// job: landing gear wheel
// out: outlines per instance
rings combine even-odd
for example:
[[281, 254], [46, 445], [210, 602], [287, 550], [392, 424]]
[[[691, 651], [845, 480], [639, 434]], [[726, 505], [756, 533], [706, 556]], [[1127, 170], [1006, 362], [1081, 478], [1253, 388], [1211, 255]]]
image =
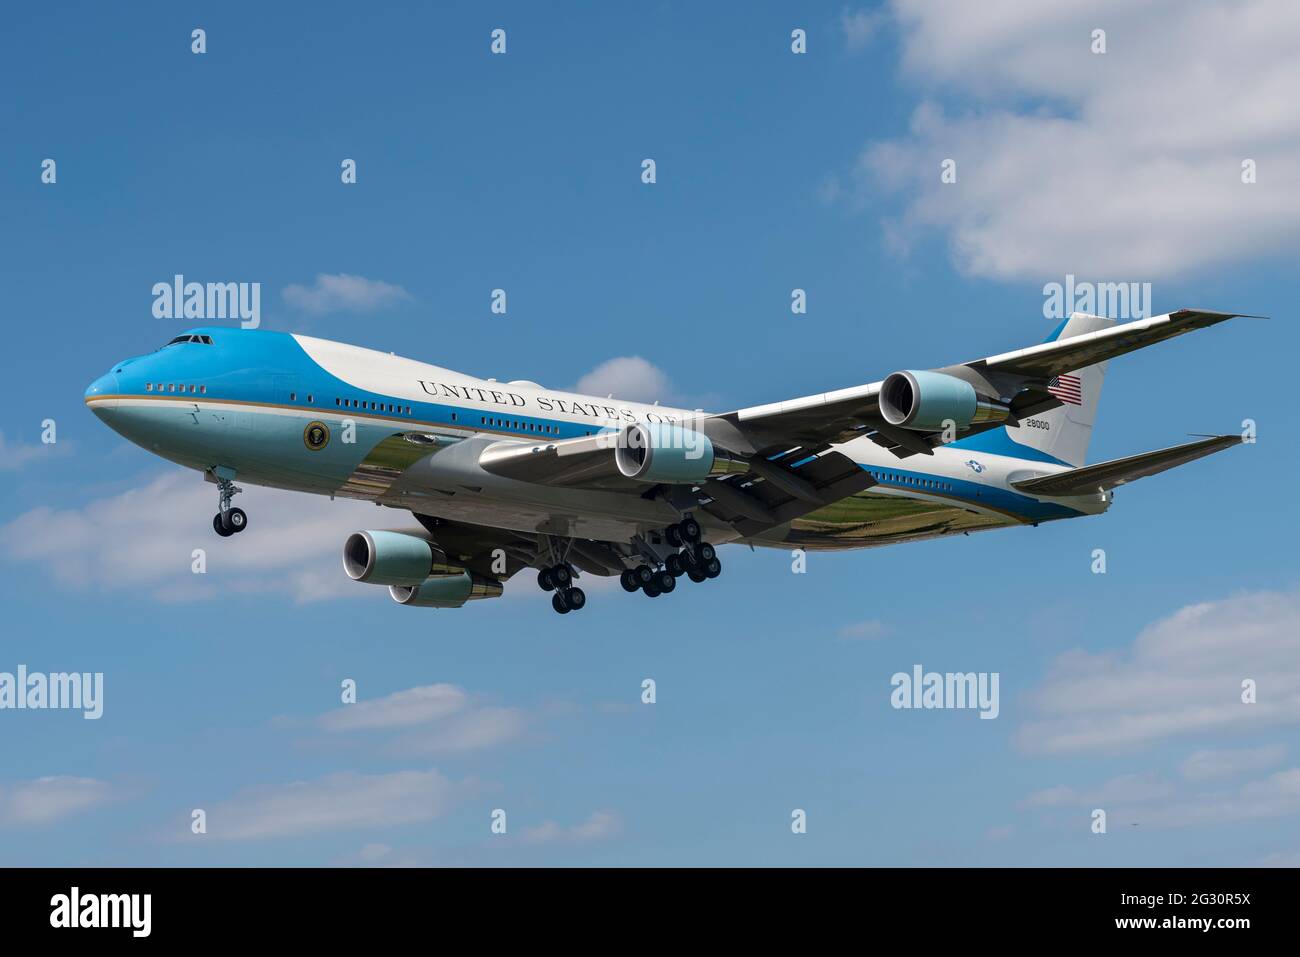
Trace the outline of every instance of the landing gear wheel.
[[575, 586], [567, 589], [564, 593], [564, 598], [569, 610], [579, 610], [585, 606], [586, 599], [585, 594], [581, 588]]
[[554, 566], [550, 569], [551, 578], [556, 588], [566, 588], [572, 581], [573, 576], [571, 568], [566, 564], [561, 563]]
[[702, 533], [701, 527], [697, 521], [691, 518], [685, 518], [678, 526], [681, 535], [684, 540], [689, 543], [696, 543], [700, 541]]
[[676, 579], [667, 569], [656, 572], [654, 582], [655, 585], [661, 594], [666, 594], [671, 592], [675, 589], [676, 583]]
[[560, 614], [567, 614], [571, 609], [567, 602], [565, 601], [563, 593], [559, 592], [555, 592], [552, 597], [552, 605], [554, 610]]
[[678, 553], [678, 557], [682, 564], [683, 568], [688, 571], [693, 568], [697, 568], [700, 564], [699, 559], [694, 549], [688, 546]]
[[643, 588], [652, 583], [654, 575], [654, 571], [649, 565], [643, 564], [636, 567], [633, 572], [639, 587]]
[[684, 545], [679, 526], [675, 525], [670, 525], [665, 530], [665, 538], [668, 544], [676, 548]]
[[657, 584], [653, 582], [643, 585], [642, 589], [647, 597], [654, 598], [659, 596], [662, 593]]
[[234, 507], [227, 510], [223, 518], [223, 523], [231, 533], [237, 533], [243, 531], [247, 526], [247, 520], [246, 513], [240, 508]]
[[556, 587], [552, 574], [552, 570], [548, 568], [540, 570], [537, 577], [539, 587], [546, 591], [553, 591]]
[[625, 591], [630, 593], [639, 590], [640, 584], [634, 571], [630, 569], [625, 569], [620, 576], [620, 584]]
[[665, 561], [665, 567], [669, 574], [675, 578], [683, 574], [685, 570], [680, 556], [676, 554], [668, 556]]
[[699, 583], [703, 583], [707, 578], [706, 574], [693, 568], [688, 570], [686, 574], [692, 582]]
[[716, 578], [721, 574], [721, 562], [716, 558], [714, 558], [704, 564], [704, 572], [705, 576], [711, 579]]
[[706, 542], [702, 542], [695, 545], [693, 550], [700, 565], [706, 565], [711, 561], [716, 558], [716, 551], [712, 545]]
[[222, 537], [228, 537], [233, 534], [233, 531], [227, 528], [223, 522], [223, 516], [218, 512], [213, 519], [213, 527], [217, 534]]

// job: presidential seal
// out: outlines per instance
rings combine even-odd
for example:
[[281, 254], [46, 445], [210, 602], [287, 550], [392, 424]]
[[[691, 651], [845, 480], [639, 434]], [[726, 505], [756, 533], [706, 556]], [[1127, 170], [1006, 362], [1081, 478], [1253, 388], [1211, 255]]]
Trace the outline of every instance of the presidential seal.
[[304, 443], [309, 450], [316, 451], [322, 450], [328, 443], [330, 438], [330, 431], [326, 424], [318, 420], [312, 420], [305, 428], [303, 434]]

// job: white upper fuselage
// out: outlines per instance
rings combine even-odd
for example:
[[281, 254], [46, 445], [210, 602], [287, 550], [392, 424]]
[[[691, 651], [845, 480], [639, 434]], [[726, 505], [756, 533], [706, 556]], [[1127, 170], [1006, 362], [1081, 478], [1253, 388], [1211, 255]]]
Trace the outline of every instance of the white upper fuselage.
[[[208, 328], [148, 355], [120, 363], [88, 389], [85, 402], [114, 429], [154, 453], [203, 471], [222, 469], [250, 483], [368, 499], [417, 512], [498, 527], [619, 540], [674, 519], [667, 504], [626, 492], [547, 487], [485, 475], [466, 480], [474, 466], [468, 452], [500, 439], [542, 443], [619, 429], [630, 423], [672, 423], [699, 417], [700, 412], [543, 388], [531, 382], [482, 379], [404, 357], [317, 338], [264, 331]], [[1060, 501], [1023, 495], [1010, 487], [1013, 481], [1063, 470], [1063, 463], [1014, 455], [1015, 443], [951, 446], [903, 459], [864, 437], [833, 447], [872, 473], [875, 482], [851, 516], [814, 513], [795, 532], [758, 536], [757, 544], [799, 543], [813, 548], [881, 544], [870, 532], [873, 522], [892, 522], [889, 541], [999, 525], [1033, 523], [1105, 510], [1109, 495]], [[711, 541], [735, 540], [734, 529], [713, 523]], [[905, 522], [890, 501], [909, 501]], [[412, 447], [407, 435], [425, 436], [428, 445]], [[934, 532], [936, 516], [945, 516], [943, 530]]]

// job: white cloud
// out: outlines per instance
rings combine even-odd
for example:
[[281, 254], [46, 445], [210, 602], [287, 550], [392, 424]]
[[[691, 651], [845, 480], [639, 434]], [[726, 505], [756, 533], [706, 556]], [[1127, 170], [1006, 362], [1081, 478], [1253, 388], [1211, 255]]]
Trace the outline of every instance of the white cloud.
[[1279, 764], [1285, 757], [1286, 749], [1284, 745], [1277, 744], [1255, 748], [1228, 749], [1218, 750], [1199, 750], [1189, 755], [1180, 766], [1181, 774], [1189, 780], [1198, 781], [1226, 777], [1235, 777], [1245, 773], [1256, 771]]
[[[1028, 705], [1036, 713], [1018, 732], [1018, 743], [1030, 752], [1055, 753], [1128, 749], [1161, 739], [1194, 732], [1238, 732], [1300, 722], [1300, 597], [1295, 593], [1263, 592], [1189, 606], [1141, 631], [1128, 651], [1093, 654], [1079, 649], [1059, 656], [1046, 680], [1029, 695]], [[1242, 682], [1248, 678], [1257, 684], [1257, 703], [1242, 703]]]
[[612, 395], [616, 398], [647, 402], [667, 401], [671, 394], [671, 385], [666, 374], [648, 361], [638, 356], [611, 358], [583, 376], [574, 387], [575, 392], [597, 396]]
[[372, 701], [359, 701], [355, 704], [347, 705], [321, 716], [319, 723], [324, 730], [345, 731], [405, 727], [437, 720], [464, 709], [470, 697], [464, 690], [451, 684], [440, 683], [400, 691]]
[[68, 447], [66, 443], [40, 444], [30, 444], [8, 441], [2, 431], [0, 431], [0, 471], [17, 471], [36, 461], [64, 452]]
[[596, 811], [585, 821], [576, 825], [565, 827], [553, 821], [547, 821], [533, 827], [523, 828], [522, 839], [529, 843], [551, 843], [563, 841], [584, 842], [602, 840], [613, 836], [620, 832], [622, 826], [620, 817], [612, 811]]
[[[1260, 255], [1279, 255], [1300, 246], [1300, 112], [1294, 108], [1294, 91], [1300, 87], [1300, 5], [1281, 0], [1226, 4], [1212, 0], [1159, 0], [1138, 4], [1114, 0], [1099, 3], [936, 0], [893, 0], [893, 13], [902, 30], [904, 76], [923, 91], [907, 136], [869, 145], [857, 170], [865, 192], [896, 191], [904, 198], [902, 212], [883, 225], [891, 247], [905, 249], [917, 235], [934, 230], [946, 235], [959, 268], [975, 276], [1044, 280], [1072, 273], [1098, 281], [1148, 281]], [[940, 163], [949, 157], [957, 161], [957, 183], [940, 183]], [[1257, 162], [1258, 182], [1244, 186], [1240, 177], [1245, 158]], [[1090, 52], [1094, 28], [1106, 29], [1107, 53]]]
[[313, 285], [290, 284], [281, 292], [285, 302], [307, 313], [318, 315], [335, 312], [366, 312], [413, 299], [402, 286], [342, 273], [337, 275], [317, 274]]
[[1039, 809], [1063, 807], [1105, 807], [1111, 805], [1123, 805], [1146, 802], [1167, 797], [1173, 793], [1172, 786], [1153, 773], [1148, 772], [1139, 774], [1126, 774], [1110, 779], [1098, 788], [1082, 791], [1066, 786], [1059, 786], [1034, 792], [1021, 801], [1019, 806], [1024, 809]]
[[48, 776], [29, 781], [15, 783], [0, 791], [0, 821], [6, 824], [33, 825], [45, 824], [106, 803], [112, 796], [112, 790], [106, 782], [91, 778], [67, 776]]
[[[343, 572], [339, 555], [347, 534], [376, 523], [375, 506], [360, 502], [249, 486], [237, 502], [249, 512], [248, 530], [223, 540], [212, 529], [211, 520], [216, 511], [216, 489], [194, 472], [169, 472], [142, 486], [74, 508], [36, 507], [0, 527], [0, 558], [45, 567], [60, 585], [75, 588], [146, 588], [161, 600], [176, 601], [217, 597], [232, 592], [286, 592], [300, 602], [342, 596], [381, 596], [384, 589], [350, 582]], [[207, 554], [207, 574], [192, 573], [192, 550], [202, 548]]]
[[369, 827], [387, 827], [430, 820], [444, 813], [456, 795], [456, 786], [435, 770], [368, 775], [344, 771], [315, 779], [266, 788], [247, 789], [207, 810], [208, 838], [241, 840], [273, 838]]
[[860, 50], [866, 46], [887, 19], [882, 10], [852, 10], [846, 7], [840, 13], [840, 25], [845, 37], [846, 47], [851, 51]]
[[865, 620], [844, 626], [839, 630], [839, 637], [846, 640], [874, 640], [884, 637], [888, 630], [886, 625], [878, 620]]
[[1198, 795], [1143, 814], [1143, 821], [1155, 826], [1172, 827], [1194, 826], [1276, 818], [1300, 814], [1300, 767], [1282, 770], [1263, 779], [1248, 782], [1235, 789]]
[[404, 754], [456, 754], [477, 751], [503, 744], [520, 736], [527, 729], [528, 719], [522, 709], [480, 705], [464, 689], [450, 684], [441, 683], [399, 691], [373, 701], [362, 701], [336, 709], [319, 717], [315, 723], [324, 730], [338, 732], [399, 729], [409, 732], [392, 742], [388, 750]]

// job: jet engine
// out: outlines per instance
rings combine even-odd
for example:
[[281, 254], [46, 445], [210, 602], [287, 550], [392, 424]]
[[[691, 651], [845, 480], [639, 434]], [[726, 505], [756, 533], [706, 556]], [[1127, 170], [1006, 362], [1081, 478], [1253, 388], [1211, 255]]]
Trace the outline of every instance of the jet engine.
[[734, 470], [738, 463], [723, 450], [716, 448], [708, 437], [697, 431], [669, 423], [635, 423], [625, 427], [618, 435], [615, 451], [615, 462], [620, 473], [627, 478], [648, 483], [678, 484], [700, 482], [711, 476]]
[[354, 533], [344, 542], [343, 561], [345, 570], [351, 580], [393, 586], [419, 586], [433, 575], [454, 575], [464, 572], [463, 566], [446, 564], [444, 555], [429, 542], [420, 536], [394, 531], [368, 530]]
[[880, 411], [886, 422], [892, 425], [918, 431], [941, 431], [950, 420], [959, 429], [986, 422], [1004, 421], [1009, 416], [1009, 408], [1001, 402], [979, 395], [971, 384], [960, 378], [943, 373], [928, 371], [899, 371], [888, 376], [882, 384], [878, 397]]
[[392, 598], [403, 605], [419, 607], [458, 608], [468, 601], [502, 596], [503, 588], [502, 583], [465, 571], [454, 575], [439, 575], [429, 578], [419, 585], [392, 585], [389, 590]]

